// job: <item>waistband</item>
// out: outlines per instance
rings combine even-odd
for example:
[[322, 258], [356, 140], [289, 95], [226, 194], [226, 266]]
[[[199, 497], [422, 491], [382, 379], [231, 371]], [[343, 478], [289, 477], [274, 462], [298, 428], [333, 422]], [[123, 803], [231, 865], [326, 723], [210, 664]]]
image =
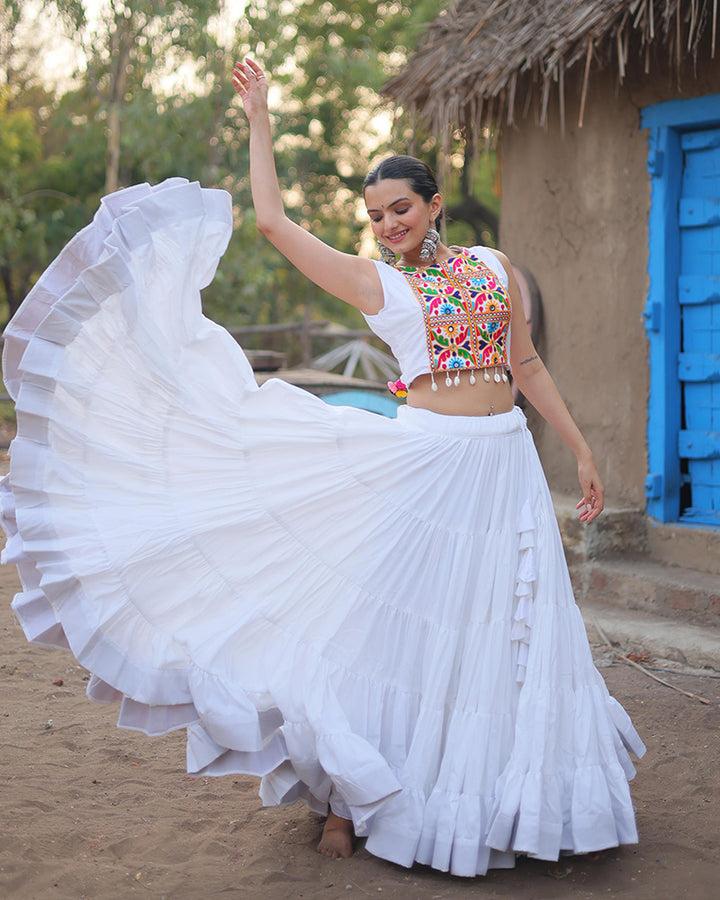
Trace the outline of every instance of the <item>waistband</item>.
[[522, 410], [516, 406], [510, 411], [490, 416], [465, 416], [445, 415], [422, 408], [403, 405], [398, 408], [397, 419], [403, 426], [446, 436], [481, 437], [502, 435], [520, 431], [526, 429], [526, 418]]

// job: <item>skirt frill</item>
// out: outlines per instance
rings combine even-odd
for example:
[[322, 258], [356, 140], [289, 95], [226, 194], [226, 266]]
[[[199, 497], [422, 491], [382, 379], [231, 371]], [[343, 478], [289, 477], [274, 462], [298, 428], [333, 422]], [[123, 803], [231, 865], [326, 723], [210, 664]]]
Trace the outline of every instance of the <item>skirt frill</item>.
[[232, 231], [229, 195], [174, 178], [156, 187], [138, 186], [107, 197], [92, 223], [75, 237], [37, 283], [5, 332], [5, 382], [17, 404], [18, 430], [0, 497], [7, 542], [2, 561], [18, 565], [23, 587], [12, 604], [29, 640], [69, 649], [93, 673], [87, 691], [94, 700], [120, 702], [118, 725], [156, 735], [187, 727], [187, 767], [192, 774], [258, 774], [265, 804], [307, 803], [314, 811], [350, 815], [371, 852], [408, 867], [417, 861], [466, 877], [513, 864], [516, 852], [555, 860], [561, 851], [584, 852], [638, 840], [627, 781], [635, 774], [628, 751], [645, 751], [624, 710], [610, 697], [594, 665], [570, 584], [547, 486], [521, 411], [488, 418], [446, 417], [404, 406], [396, 420], [334, 406], [276, 379], [258, 388], [244, 353], [226, 331], [202, 316], [199, 292], [211, 279]]

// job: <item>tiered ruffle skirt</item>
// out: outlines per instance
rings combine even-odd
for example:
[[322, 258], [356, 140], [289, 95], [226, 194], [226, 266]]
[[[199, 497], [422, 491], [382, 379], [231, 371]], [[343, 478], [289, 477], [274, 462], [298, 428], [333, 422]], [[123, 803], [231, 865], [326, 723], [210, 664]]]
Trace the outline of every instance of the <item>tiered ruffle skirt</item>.
[[18, 432], [1, 490], [2, 519], [8, 538], [3, 560], [18, 565], [23, 587], [12, 605], [30, 640], [70, 649], [93, 674], [87, 691], [93, 699], [120, 702], [119, 725], [155, 735], [186, 727], [188, 771], [203, 774], [250, 773], [261, 776], [264, 803], [282, 806], [300, 799], [321, 813], [332, 807], [351, 818], [372, 853], [407, 866], [416, 860], [466, 877], [513, 864], [516, 852], [553, 860], [562, 851], [585, 852], [637, 840], [628, 782], [635, 773], [627, 751], [645, 751], [623, 708], [610, 697], [594, 665], [569, 580], [548, 489], [521, 410], [486, 418], [444, 416], [405, 407], [394, 421], [357, 409], [334, 407], [277, 379], [258, 388], [242, 350], [224, 330], [202, 316], [199, 292], [210, 281], [232, 230], [229, 195], [174, 179], [155, 188], [136, 186], [106, 198], [92, 223], [74, 238], [39, 281], [5, 332], [4, 379], [17, 404]]

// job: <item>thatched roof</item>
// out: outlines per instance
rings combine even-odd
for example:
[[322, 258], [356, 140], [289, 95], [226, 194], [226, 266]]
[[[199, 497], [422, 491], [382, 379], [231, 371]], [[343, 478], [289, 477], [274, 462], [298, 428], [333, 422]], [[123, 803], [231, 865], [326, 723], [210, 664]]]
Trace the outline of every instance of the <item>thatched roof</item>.
[[590, 67], [615, 62], [621, 82], [625, 77], [629, 53], [640, 54], [646, 72], [650, 69], [652, 45], [658, 45], [678, 69], [686, 55], [696, 53], [701, 35], [711, 28], [711, 52], [714, 57], [719, 0], [453, 0], [428, 28], [420, 45], [403, 72], [388, 84], [383, 91], [407, 111], [419, 112], [441, 133], [454, 125], [487, 123], [495, 126], [514, 123], [520, 104], [526, 108], [534, 94], [540, 99], [540, 120], [544, 125], [551, 89], [558, 92], [562, 128], [565, 121], [565, 75], [574, 65], [582, 86], [579, 118], [582, 125]]

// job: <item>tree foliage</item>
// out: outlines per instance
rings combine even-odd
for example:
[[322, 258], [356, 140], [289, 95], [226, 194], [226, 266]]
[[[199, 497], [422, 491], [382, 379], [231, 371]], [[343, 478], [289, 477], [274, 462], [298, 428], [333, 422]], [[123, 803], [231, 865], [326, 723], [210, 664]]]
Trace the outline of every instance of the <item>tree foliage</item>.
[[181, 65], [186, 58], [196, 58], [205, 52], [212, 41], [206, 31], [208, 20], [222, 7], [222, 0], [105, 0], [97, 22], [91, 33], [74, 32], [83, 44], [87, 60], [86, 84], [95, 87], [101, 102], [101, 113], [105, 116], [107, 135], [105, 193], [112, 192], [120, 186], [123, 113], [138, 91], [146, 89], [167, 67]]
[[[240, 49], [256, 57], [266, 69], [275, 88], [272, 94], [277, 165], [287, 210], [294, 219], [332, 245], [350, 253], [359, 250], [366, 219], [357, 210], [363, 180], [373, 158], [391, 152], [389, 129], [393, 113], [377, 91], [404, 57], [423, 23], [437, 13], [437, 3], [430, 0], [383, 2], [364, 0], [349, 4], [319, 0], [249, 0], [238, 35]], [[280, 281], [274, 305], [263, 298], [260, 316], [274, 317], [293, 305], [312, 303], [315, 314], [339, 318], [337, 302], [311, 286], [280, 257], [272, 262]], [[251, 227], [255, 219], [249, 206], [240, 210], [241, 225]], [[247, 183], [241, 180], [239, 196], [248, 203]], [[350, 310], [343, 315], [349, 323], [360, 323]], [[240, 137], [245, 142], [245, 127], [241, 124]]]
[[[403, 65], [427, 22], [438, 14], [437, 0], [371, 2], [364, 0], [345, 5], [327, 0], [250, 0], [240, 35], [244, 45], [256, 53], [281, 90], [275, 106], [278, 165], [286, 192], [286, 204], [297, 220], [345, 251], [358, 250], [363, 215], [354, 215], [353, 200], [360, 196], [363, 178], [374, 161], [391, 153], [414, 153], [437, 169], [438, 147], [434, 135], [418, 123], [395, 117], [391, 132], [387, 129], [393, 113], [380, 93], [383, 84]], [[458, 135], [453, 149], [454, 173], [444, 186], [450, 221], [448, 239], [459, 244], [493, 242], [496, 234], [498, 202], [495, 187], [494, 158], [465, 151], [463, 139]]]
[[[38, 48], [20, 40], [19, 32], [23, 17], [28, 15], [27, 4], [0, 0], [0, 299], [4, 300], [11, 315], [43, 267], [69, 235], [63, 224], [63, 206], [72, 209], [77, 214], [68, 221], [68, 227], [79, 227], [86, 219], [86, 212], [76, 198], [68, 193], [64, 182], [53, 178], [53, 169], [58, 157], [48, 154], [44, 141], [44, 133], [51, 114], [53, 95], [42, 85], [35, 69]], [[82, 11], [77, 2], [57, 2], [57, 10], [67, 21], [80, 22]]]
[[[114, 176], [120, 186], [179, 175], [230, 190], [234, 198], [235, 236], [204, 301], [209, 313], [230, 326], [294, 319], [306, 314], [357, 324], [360, 317], [306, 281], [257, 233], [250, 195], [247, 122], [229, 82], [234, 56], [217, 37], [212, 15], [223, 6], [222, 0], [106, 0], [92, 27], [77, 28], [87, 14], [83, 0], [56, 0], [56, 12], [79, 34], [86, 58], [72, 86], [54, 96], [40, 86], [32, 71], [33, 56], [13, 39], [24, 4], [0, 0], [0, 86], [4, 92], [0, 110], [0, 294], [12, 309], [62, 243], [87, 222]], [[392, 130], [393, 112], [377, 92], [403, 62], [426, 21], [437, 14], [437, 0], [341, 3], [327, 0], [249, 0], [237, 37], [237, 56], [249, 52], [265, 66], [271, 78], [278, 170], [289, 214], [298, 222], [341, 250], [355, 252], [368, 237], [365, 217], [358, 202], [363, 178], [371, 162], [389, 153], [413, 151], [433, 164], [438, 153], [433, 137], [401, 119]], [[485, 158], [478, 165], [459, 143], [450, 205], [473, 223], [455, 222], [448, 237], [460, 243], [476, 242], [480, 231], [492, 231], [492, 212], [476, 214], [494, 203], [492, 175]]]

